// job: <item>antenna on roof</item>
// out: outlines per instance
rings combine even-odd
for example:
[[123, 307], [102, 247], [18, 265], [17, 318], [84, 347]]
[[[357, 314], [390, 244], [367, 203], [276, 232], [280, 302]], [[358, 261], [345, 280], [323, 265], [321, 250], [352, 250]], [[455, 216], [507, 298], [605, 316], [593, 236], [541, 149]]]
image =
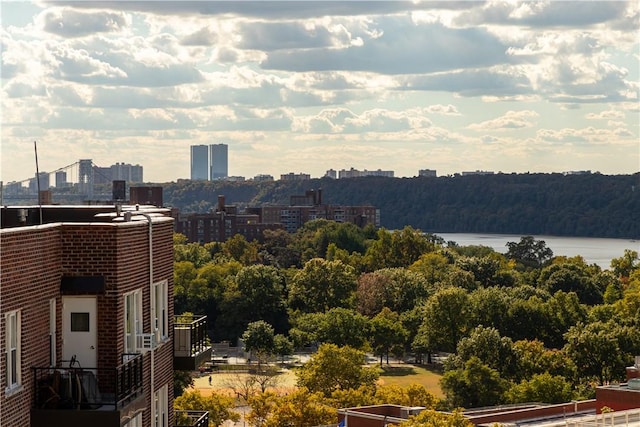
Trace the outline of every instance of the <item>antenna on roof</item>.
[[41, 226], [43, 222], [42, 215], [42, 206], [40, 192], [40, 179], [38, 163], [37, 148], [37, 143], [34, 139], [35, 160], [36, 166], [36, 175], [37, 193], [39, 209], [39, 214], [40, 224]]

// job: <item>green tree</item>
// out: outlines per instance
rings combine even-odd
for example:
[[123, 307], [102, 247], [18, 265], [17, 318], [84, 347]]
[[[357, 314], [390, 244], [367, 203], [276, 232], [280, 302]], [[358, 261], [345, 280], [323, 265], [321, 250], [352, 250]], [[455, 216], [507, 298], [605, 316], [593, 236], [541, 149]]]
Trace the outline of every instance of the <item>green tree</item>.
[[421, 232], [409, 226], [405, 226], [402, 230], [398, 231], [390, 232], [384, 229], [378, 231], [377, 239], [372, 242], [365, 254], [365, 261], [369, 271], [385, 268], [404, 267], [408, 267], [420, 258], [424, 253], [432, 251], [436, 248], [435, 244], [426, 236]]
[[285, 301], [284, 279], [275, 267], [262, 265], [245, 266], [233, 277], [227, 280], [227, 286], [220, 302], [220, 314], [216, 322], [217, 336], [224, 339], [234, 339], [239, 336], [249, 323], [254, 321], [263, 320], [270, 324], [279, 332], [286, 331], [288, 324]]
[[615, 258], [611, 260], [611, 267], [615, 275], [623, 280], [628, 278], [634, 270], [640, 269], [640, 259], [638, 251], [626, 249], [623, 256], [619, 258]]
[[637, 336], [637, 328], [620, 325], [613, 321], [607, 322], [596, 322], [588, 324], [579, 323], [568, 330], [565, 336], [567, 342], [565, 349], [567, 353], [575, 363], [578, 371], [584, 378], [595, 378], [602, 384], [617, 380], [623, 380], [625, 373], [625, 367], [629, 365], [640, 349]]
[[458, 343], [455, 355], [450, 356], [445, 363], [445, 367], [447, 370], [464, 368], [467, 361], [474, 357], [478, 358], [482, 363], [499, 372], [502, 378], [511, 378], [515, 373], [515, 367], [516, 363], [512, 340], [508, 337], [502, 337], [498, 331], [494, 328], [486, 328], [480, 325], [470, 331], [468, 336], [461, 339]]
[[455, 287], [441, 289], [428, 299], [423, 312], [423, 321], [417, 334], [415, 344], [421, 344], [422, 348], [432, 351], [437, 350], [454, 352], [459, 340], [468, 332], [469, 324], [469, 298], [467, 292], [463, 289]]
[[447, 401], [451, 407], [459, 407], [470, 408], [490, 406], [500, 403], [504, 392], [507, 388], [507, 382], [501, 378], [498, 371], [487, 366], [478, 358], [474, 356], [465, 363], [464, 368], [448, 371], [444, 374], [440, 381], [441, 387], [447, 398]]
[[193, 386], [194, 381], [189, 371], [178, 370], [174, 370], [173, 379], [173, 383], [174, 397], [178, 397], [189, 387]]
[[389, 365], [389, 353], [400, 354], [404, 354], [404, 344], [408, 333], [405, 329], [400, 321], [400, 316], [386, 307], [371, 320], [371, 343], [374, 354], [380, 357], [380, 365], [382, 366], [383, 360], [383, 356], [386, 356], [386, 361]]
[[259, 261], [258, 250], [258, 244], [256, 241], [252, 242], [248, 242], [245, 237], [239, 234], [237, 234], [226, 240], [223, 245], [223, 254], [229, 258], [237, 261], [245, 265], [249, 265], [254, 264]]
[[209, 412], [209, 426], [220, 426], [225, 420], [238, 421], [240, 418], [239, 414], [233, 411], [234, 403], [233, 398], [214, 393], [206, 397], [202, 396], [198, 390], [186, 392], [174, 400], [174, 408], [180, 410], [197, 410]]
[[284, 362], [284, 357], [294, 354], [294, 346], [291, 340], [290, 340], [285, 336], [281, 334], [274, 335], [274, 352], [276, 355], [281, 357], [282, 362]]
[[514, 381], [521, 381], [525, 379], [529, 379], [538, 374], [548, 373], [553, 376], [561, 376], [568, 379], [573, 379], [576, 373], [576, 367], [573, 361], [563, 349], [551, 349], [545, 348], [544, 343], [539, 340], [520, 340], [513, 343], [513, 349], [516, 356], [517, 369]]
[[570, 401], [574, 397], [571, 385], [564, 377], [558, 375], [554, 376], [547, 372], [539, 374], [536, 374], [528, 380], [523, 380], [518, 384], [512, 385], [505, 393], [506, 400], [511, 403], [537, 402], [552, 403], [562, 403]]
[[365, 356], [363, 352], [349, 347], [339, 347], [333, 344], [323, 344], [304, 366], [297, 371], [298, 386], [307, 388], [312, 392], [321, 392], [328, 398], [334, 390], [356, 389], [363, 385], [373, 386], [379, 375], [376, 369], [364, 366]]
[[352, 307], [356, 285], [356, 280], [354, 268], [339, 261], [328, 261], [318, 258], [307, 261], [304, 266], [293, 278], [289, 291], [289, 300], [290, 308], [300, 310], [304, 312], [325, 312], [332, 308], [339, 307]]
[[259, 370], [261, 364], [269, 355], [273, 354], [275, 348], [274, 343], [274, 336], [275, 336], [273, 327], [265, 321], [260, 320], [255, 322], [249, 323], [246, 330], [242, 335], [245, 351], [251, 352], [252, 356], [256, 357], [259, 365]]
[[508, 259], [512, 259], [528, 268], [540, 268], [546, 264], [553, 256], [553, 251], [546, 246], [546, 242], [543, 240], [537, 240], [531, 235], [521, 237], [520, 242], [508, 242], [506, 245], [508, 249], [506, 256]]

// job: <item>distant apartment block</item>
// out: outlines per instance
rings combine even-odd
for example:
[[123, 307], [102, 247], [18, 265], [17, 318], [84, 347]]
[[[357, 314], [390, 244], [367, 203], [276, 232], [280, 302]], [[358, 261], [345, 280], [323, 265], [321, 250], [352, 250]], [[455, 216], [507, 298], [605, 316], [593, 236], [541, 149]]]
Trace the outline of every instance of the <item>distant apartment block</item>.
[[32, 192], [36, 192], [39, 190], [44, 191], [49, 189], [50, 185], [49, 173], [45, 172], [41, 172], [29, 181], [29, 188]]
[[311, 179], [311, 178], [310, 174], [300, 173], [296, 174], [292, 172], [285, 174], [281, 174], [280, 179], [280, 180], [285, 181], [306, 181]]
[[223, 242], [237, 234], [244, 236], [249, 241], [255, 240], [262, 241], [266, 230], [284, 229], [292, 234], [308, 221], [316, 219], [324, 219], [355, 224], [361, 227], [371, 224], [380, 227], [380, 211], [371, 205], [355, 206], [327, 205], [322, 202], [322, 190], [308, 190], [304, 195], [295, 195], [290, 197], [290, 205], [286, 206], [280, 205], [248, 208], [243, 212], [239, 212], [236, 206], [226, 205], [224, 196], [219, 196], [216, 209], [213, 213], [179, 215], [176, 224], [176, 232], [184, 234], [190, 242], [206, 243], [214, 241]]
[[173, 391], [174, 369], [195, 370], [212, 356], [206, 337], [206, 317], [174, 318], [173, 259], [173, 220], [166, 209], [129, 206], [5, 206], [1, 207], [0, 254], [0, 300], [0, 328], [1, 332], [0, 373], [4, 388], [0, 396], [0, 426], [12, 427], [88, 426], [97, 427], [208, 426], [207, 412], [189, 413], [189, 423], [181, 422], [187, 414], [173, 412]]
[[228, 176], [228, 146], [225, 144], [213, 144], [209, 146], [209, 154], [210, 180], [215, 180], [226, 179]]
[[426, 169], [420, 169], [418, 173], [418, 176], [421, 177], [436, 177], [437, 175], [436, 170]]
[[350, 178], [354, 178], [372, 176], [390, 177], [394, 177], [394, 171], [384, 171], [380, 169], [373, 171], [364, 170], [362, 171], [352, 168], [348, 170], [343, 169], [338, 172], [339, 179]]
[[274, 180], [274, 177], [272, 175], [266, 174], [257, 174], [253, 179], [253, 181], [261, 182], [272, 181]]
[[278, 224], [265, 224], [261, 222], [258, 214], [247, 212], [241, 213], [235, 205], [226, 205], [224, 196], [220, 195], [218, 198], [218, 203], [214, 212], [198, 214], [189, 214], [185, 215], [179, 214], [175, 224], [176, 232], [180, 233], [186, 236], [189, 242], [207, 243], [210, 242], [223, 242], [237, 234], [244, 236], [249, 241], [255, 240], [262, 241], [264, 237], [264, 231], [269, 230], [282, 229], [283, 227]]
[[93, 184], [109, 184], [117, 180], [121, 180], [130, 183], [143, 183], [143, 167], [140, 165], [134, 165], [123, 163], [117, 163], [107, 167], [92, 166], [93, 178]]
[[262, 223], [271, 224], [280, 224], [289, 232], [293, 233], [309, 221], [317, 219], [324, 219], [339, 222], [348, 222], [363, 227], [369, 224], [380, 227], [380, 211], [371, 205], [355, 206], [331, 205], [323, 203], [322, 196], [322, 189], [308, 191], [303, 195], [290, 196], [290, 206], [269, 206], [248, 208], [247, 212], [254, 213], [258, 215]]
[[207, 145], [192, 145], [190, 148], [190, 162], [191, 180], [209, 180], [209, 150]]
[[337, 174], [336, 170], [332, 169], [328, 169], [330, 170], [327, 170], [324, 176], [325, 177], [333, 179], [337, 179]]
[[495, 173], [492, 171], [487, 171], [478, 170], [474, 171], [465, 171], [461, 172], [462, 177], [463, 176], [478, 175], [492, 175]]
[[227, 179], [228, 175], [228, 146], [225, 144], [213, 144], [209, 145], [192, 145], [190, 148], [190, 162], [191, 180], [214, 180]]

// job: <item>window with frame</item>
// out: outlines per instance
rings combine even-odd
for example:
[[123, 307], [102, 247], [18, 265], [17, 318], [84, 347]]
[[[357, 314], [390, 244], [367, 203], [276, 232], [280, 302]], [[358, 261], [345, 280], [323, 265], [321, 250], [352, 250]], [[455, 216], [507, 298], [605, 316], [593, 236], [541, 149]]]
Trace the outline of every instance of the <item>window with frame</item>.
[[154, 421], [153, 427], [168, 427], [168, 389], [166, 383], [164, 386], [154, 393]]
[[138, 413], [125, 423], [123, 427], [141, 427], [143, 426], [142, 421], [142, 414]]
[[155, 332], [159, 342], [168, 338], [168, 284], [167, 279], [154, 284], [152, 292], [152, 316], [154, 332]]
[[5, 316], [6, 342], [6, 381], [7, 391], [10, 391], [20, 386], [21, 382], [21, 322], [20, 310], [8, 312]]
[[133, 353], [137, 352], [137, 335], [142, 333], [142, 323], [143, 319], [142, 314], [142, 294], [141, 290], [137, 290], [124, 295], [124, 306], [125, 310], [124, 317], [124, 337], [125, 341], [124, 350], [125, 353]]

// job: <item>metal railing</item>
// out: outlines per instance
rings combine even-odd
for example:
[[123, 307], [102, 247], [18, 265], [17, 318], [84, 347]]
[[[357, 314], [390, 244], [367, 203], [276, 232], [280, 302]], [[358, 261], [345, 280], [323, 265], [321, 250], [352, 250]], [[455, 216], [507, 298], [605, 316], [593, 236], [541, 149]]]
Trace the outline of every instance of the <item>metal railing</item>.
[[180, 410], [175, 410], [175, 427], [209, 427], [209, 415], [208, 411]]
[[31, 367], [34, 377], [34, 395], [33, 404], [35, 409], [86, 410], [118, 410], [143, 393], [143, 359], [141, 354], [123, 354], [121, 364], [112, 368], [91, 368], [72, 366], [51, 368]]
[[207, 315], [192, 315], [190, 316], [180, 315], [175, 317], [174, 326], [174, 354], [177, 356], [193, 357], [208, 348], [207, 341], [206, 327]]

